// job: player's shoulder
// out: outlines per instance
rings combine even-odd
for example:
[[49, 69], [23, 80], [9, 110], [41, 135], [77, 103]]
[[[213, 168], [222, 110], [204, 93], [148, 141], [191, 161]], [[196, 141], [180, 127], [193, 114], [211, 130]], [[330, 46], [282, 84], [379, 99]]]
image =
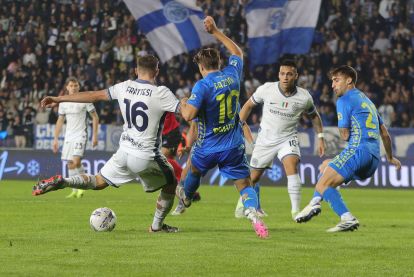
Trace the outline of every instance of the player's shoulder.
[[163, 86], [158, 86], [157, 88], [160, 94], [173, 94], [173, 93], [167, 86], [161, 85]]
[[306, 89], [302, 87], [296, 86], [297, 94], [299, 96], [302, 98], [307, 99], [312, 99], [312, 95], [310, 94], [309, 90]]
[[194, 84], [193, 91], [194, 92], [198, 92], [206, 90], [208, 90], [212, 81], [206, 78], [204, 78], [199, 80]]
[[277, 82], [265, 82], [265, 83], [261, 85], [256, 89], [259, 90], [274, 90], [275, 88], [278, 89], [277, 84]]

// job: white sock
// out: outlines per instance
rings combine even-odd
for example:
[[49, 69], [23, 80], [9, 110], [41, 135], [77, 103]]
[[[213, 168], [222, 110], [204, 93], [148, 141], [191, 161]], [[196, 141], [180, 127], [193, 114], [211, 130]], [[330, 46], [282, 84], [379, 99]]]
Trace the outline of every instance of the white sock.
[[295, 213], [300, 211], [301, 193], [301, 187], [302, 185], [301, 180], [298, 174], [293, 174], [295, 175], [291, 175], [287, 176], [288, 182], [288, 192], [290, 197], [291, 203], [291, 209], [292, 213]]
[[154, 216], [153, 221], [151, 228], [154, 230], [158, 230], [162, 228], [163, 222], [165, 218], [168, 214], [170, 211], [172, 207], [174, 202], [175, 194], [168, 194], [161, 191], [159, 196], [157, 200], [156, 209]]
[[86, 190], [87, 189], [95, 189], [96, 187], [96, 177], [93, 175], [85, 174], [81, 174], [83, 175], [76, 175], [72, 177], [66, 178], [64, 180], [64, 186], [73, 188]]
[[322, 198], [323, 197], [317, 196], [316, 196], [312, 198], [309, 204], [312, 206], [321, 202]]
[[352, 212], [347, 212], [341, 215], [341, 219], [342, 221], [351, 220], [355, 218], [351, 213]]
[[[69, 177], [73, 177], [79, 174], [78, 171], [78, 169], [76, 168], [74, 169], [69, 169], [68, 172]], [[74, 192], [76, 192], [79, 191], [75, 188], [72, 188], [73, 193]]]

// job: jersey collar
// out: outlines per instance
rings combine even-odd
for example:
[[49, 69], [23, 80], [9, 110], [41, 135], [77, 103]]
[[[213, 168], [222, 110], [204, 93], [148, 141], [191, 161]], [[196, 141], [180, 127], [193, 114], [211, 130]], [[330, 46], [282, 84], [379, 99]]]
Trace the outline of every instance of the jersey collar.
[[146, 80], [138, 79], [134, 80], [139, 83], [146, 84], [152, 84], [152, 83]]
[[277, 84], [280, 94], [287, 98], [294, 96], [297, 92], [297, 88], [295, 85], [295, 89], [292, 94], [288, 95], [284, 94], [280, 86], [280, 82], [277, 82]]

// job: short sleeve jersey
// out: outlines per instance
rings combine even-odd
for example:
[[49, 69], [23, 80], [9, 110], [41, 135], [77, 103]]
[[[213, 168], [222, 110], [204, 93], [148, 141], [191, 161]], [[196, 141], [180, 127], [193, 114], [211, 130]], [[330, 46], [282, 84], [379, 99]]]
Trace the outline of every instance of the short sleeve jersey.
[[213, 153], [227, 150], [235, 148], [244, 143], [239, 117], [240, 106], [239, 102], [240, 90], [240, 81], [242, 73], [243, 61], [239, 56], [231, 55], [227, 66], [221, 70], [209, 74], [204, 78], [196, 83], [187, 104], [192, 105], [198, 109], [197, 123], [198, 125], [198, 137], [194, 147], [199, 151], [207, 153]]
[[130, 80], [122, 82], [108, 88], [108, 94], [111, 99], [118, 100], [119, 106], [124, 120], [123, 131], [120, 138], [120, 148], [134, 156], [145, 159], [151, 160], [156, 156], [160, 155], [161, 139], [164, 121], [167, 112], [174, 112], [178, 109], [179, 102], [171, 90], [164, 86], [156, 86], [146, 81], [137, 79], [138, 80]]
[[293, 135], [297, 134], [297, 127], [302, 114], [311, 114], [316, 112], [316, 110], [312, 97], [308, 91], [300, 87], [296, 87], [295, 92], [289, 96], [285, 96], [281, 91], [279, 86], [279, 82], [268, 82], [257, 88], [257, 89], [250, 99], [254, 104], [263, 104], [263, 110], [260, 128], [266, 132], [260, 132], [266, 135], [265, 141], [276, 142], [281, 141]]
[[370, 153], [378, 158], [380, 157], [380, 133], [379, 128], [383, 123], [383, 122], [377, 111], [376, 107], [366, 95], [357, 89], [351, 89], [342, 96], [337, 99], [337, 105], [338, 127], [341, 128], [350, 128], [350, 136], [347, 148], [363, 148], [369, 151]]
[[59, 104], [58, 114], [64, 116], [65, 116], [66, 120], [65, 141], [76, 141], [80, 140], [84, 141], [87, 137], [87, 113], [95, 111], [95, 106], [91, 103], [83, 103], [67, 102], [63, 102]]

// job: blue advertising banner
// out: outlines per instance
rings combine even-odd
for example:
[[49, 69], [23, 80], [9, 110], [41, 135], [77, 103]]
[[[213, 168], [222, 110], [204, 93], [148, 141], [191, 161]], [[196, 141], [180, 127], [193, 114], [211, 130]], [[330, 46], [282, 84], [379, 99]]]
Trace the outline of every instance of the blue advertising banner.
[[[0, 180], [9, 179], [32, 179], [35, 181], [57, 174], [61, 174], [67, 176], [66, 162], [60, 161], [60, 155], [53, 154], [53, 151], [31, 150], [24, 151], [10, 150], [0, 151]], [[376, 172], [372, 177], [362, 181], [355, 181], [350, 184], [351, 187], [390, 188], [399, 188], [414, 189], [414, 157], [401, 158], [402, 166], [401, 170], [397, 171], [394, 166], [387, 163], [383, 157]], [[317, 180], [319, 166], [322, 161], [320, 157], [303, 155], [299, 169], [299, 173], [304, 183], [304, 186], [313, 187]], [[82, 163], [87, 173], [94, 174], [98, 173], [108, 159], [112, 156], [112, 152], [96, 151], [86, 151], [85, 156]], [[266, 170], [261, 181], [261, 185], [276, 186], [286, 186], [287, 180], [282, 166], [279, 161], [275, 160], [271, 169]], [[202, 179], [202, 184], [217, 185], [221, 186], [226, 185], [232, 185], [232, 181], [220, 175], [218, 168], [214, 168]], [[184, 164], [186, 159], [182, 159], [179, 163]]]

